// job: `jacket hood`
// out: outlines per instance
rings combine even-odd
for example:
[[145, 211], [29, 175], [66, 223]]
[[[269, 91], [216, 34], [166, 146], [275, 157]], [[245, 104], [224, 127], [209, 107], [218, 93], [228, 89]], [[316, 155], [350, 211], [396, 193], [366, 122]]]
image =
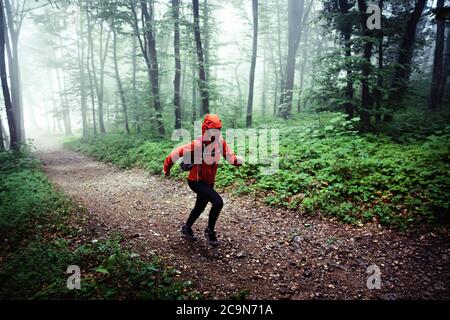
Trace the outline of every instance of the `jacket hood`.
[[222, 127], [222, 123], [219, 117], [219, 116], [212, 114], [207, 114], [203, 122], [202, 127], [202, 137], [207, 129], [221, 129]]

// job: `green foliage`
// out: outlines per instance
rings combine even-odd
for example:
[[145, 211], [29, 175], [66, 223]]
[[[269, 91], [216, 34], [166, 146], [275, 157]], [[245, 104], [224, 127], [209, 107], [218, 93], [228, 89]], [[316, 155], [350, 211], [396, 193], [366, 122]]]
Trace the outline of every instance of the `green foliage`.
[[[320, 213], [333, 215], [348, 223], [359, 224], [365, 221], [375, 221], [383, 224], [404, 227], [413, 223], [441, 221], [448, 222], [450, 167], [448, 154], [450, 127], [442, 127], [434, 131], [425, 131], [428, 135], [413, 136], [409, 135], [403, 139], [396, 139], [383, 133], [366, 135], [360, 135], [355, 131], [359, 118], [348, 120], [342, 113], [302, 113], [296, 118], [286, 121], [272, 121], [271, 126], [280, 129], [280, 158], [279, 169], [274, 175], [265, 175], [261, 173], [262, 164], [246, 164], [238, 169], [226, 164], [219, 167], [216, 186], [228, 189], [237, 194], [252, 193], [263, 196], [268, 204], [286, 207], [310, 214]], [[133, 136], [122, 136], [122, 139], [131, 141], [128, 150], [121, 153], [125, 158], [132, 154], [132, 164], [142, 166], [153, 172], [161, 173], [164, 157], [171, 151], [171, 143], [154, 141], [135, 145]], [[79, 142], [82, 146], [78, 150], [89, 150], [95, 155], [101, 150], [114, 148], [115, 139], [102, 138], [97, 141]], [[175, 176], [179, 178], [186, 175], [175, 170]], [[111, 142], [107, 147], [103, 145], [106, 140]], [[125, 142], [121, 142], [117, 145], [123, 148]]]
[[117, 133], [97, 136], [80, 140], [66, 140], [65, 145], [75, 150], [83, 152], [93, 156], [100, 160], [112, 163], [122, 168], [129, 168], [137, 165], [142, 167], [153, 173], [160, 173], [162, 168], [160, 159], [166, 156], [174, 145], [174, 143], [157, 140], [150, 140], [138, 135], [126, 135]]
[[[1, 262], [0, 267], [0, 299], [55, 299], [70, 298], [93, 299], [165, 299], [198, 298], [197, 294], [190, 289], [190, 282], [175, 281], [175, 270], [165, 268], [157, 258], [148, 263], [120, 246], [120, 237], [80, 244], [72, 239], [80, 238], [79, 229], [68, 223], [69, 213], [74, 212], [75, 208], [63, 194], [55, 192], [50, 183], [40, 169], [38, 161], [30, 155], [28, 150], [18, 153], [0, 152], [0, 231], [4, 239], [0, 247]], [[66, 270], [69, 265], [79, 265], [81, 270], [81, 290], [68, 290], [66, 284]]]
[[[322, 119], [322, 125], [316, 128], [305, 126], [300, 130], [296, 131], [286, 128], [281, 139], [280, 154], [280, 169], [275, 175], [269, 176], [249, 175], [242, 178], [247, 181], [253, 179], [253, 188], [266, 191], [268, 195], [266, 199], [268, 203], [294, 208], [310, 213], [321, 212], [335, 215], [347, 222], [357, 223], [361, 221], [375, 219], [384, 224], [393, 224], [403, 226], [409, 222], [430, 221], [448, 216], [449, 166], [448, 155], [450, 127], [439, 131], [440, 135], [432, 135], [423, 141], [401, 145], [394, 142], [388, 137], [370, 135], [360, 136], [345, 128], [350, 124], [342, 117], [331, 117], [326, 120]], [[222, 174], [233, 174], [223, 169]]]
[[417, 97], [414, 98], [419, 101], [415, 101], [415, 105], [412, 101], [408, 111], [395, 113], [395, 121], [391, 122], [378, 124], [377, 131], [389, 136], [394, 141], [401, 144], [408, 143], [413, 144], [419, 141], [425, 141], [430, 136], [434, 135], [441, 136], [445, 134], [446, 128], [450, 122], [450, 108], [444, 108], [438, 112], [429, 112], [423, 108], [423, 102]]
[[16, 245], [30, 230], [42, 228], [43, 224], [49, 224], [50, 222], [54, 225], [61, 222], [61, 218], [65, 213], [67, 206], [65, 198], [59, 194], [54, 192], [52, 187], [45, 176], [38, 168], [38, 162], [30, 155], [27, 150], [22, 153], [16, 153], [0, 152], [0, 233], [8, 238], [9, 245]]
[[[81, 254], [85, 261], [95, 260], [100, 261], [100, 264], [93, 264], [90, 270], [89, 275], [84, 281], [84, 286], [79, 296], [88, 297], [94, 292], [98, 292], [101, 294], [100, 298], [153, 299], [166, 299], [195, 298], [195, 294], [188, 291], [191, 281], [181, 282], [174, 282], [175, 270], [171, 269], [165, 269], [157, 258], [150, 262], [146, 262], [120, 247], [119, 239], [114, 239], [108, 242], [98, 242], [97, 244], [85, 246], [78, 248], [77, 253]], [[127, 277], [122, 276], [126, 273]]]

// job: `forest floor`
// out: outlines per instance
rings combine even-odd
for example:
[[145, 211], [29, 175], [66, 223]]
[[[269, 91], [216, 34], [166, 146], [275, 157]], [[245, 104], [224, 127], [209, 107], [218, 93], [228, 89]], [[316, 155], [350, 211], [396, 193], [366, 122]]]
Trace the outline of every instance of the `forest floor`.
[[[161, 257], [164, 265], [176, 268], [179, 280], [192, 280], [194, 288], [208, 298], [220, 299], [243, 296], [254, 299], [450, 299], [450, 234], [448, 230], [427, 229], [402, 232], [372, 224], [356, 227], [332, 220], [326, 217], [301, 215], [296, 211], [270, 207], [250, 196], [232, 196], [225, 192], [221, 193], [225, 204], [217, 225], [218, 238], [222, 245], [212, 249], [203, 237], [203, 231], [207, 221], [207, 209], [193, 228], [199, 240], [192, 243], [183, 238], [179, 230], [194, 204], [195, 196], [186, 183], [151, 175], [140, 169], [124, 170], [54, 144], [38, 143], [38, 157], [42, 160], [44, 169], [53, 183], [79, 205], [89, 211], [90, 230], [99, 240], [118, 230], [125, 238], [123, 244], [145, 259], [151, 259], [155, 254]], [[367, 289], [368, 276], [367, 268], [375, 263], [381, 270], [381, 289]]]

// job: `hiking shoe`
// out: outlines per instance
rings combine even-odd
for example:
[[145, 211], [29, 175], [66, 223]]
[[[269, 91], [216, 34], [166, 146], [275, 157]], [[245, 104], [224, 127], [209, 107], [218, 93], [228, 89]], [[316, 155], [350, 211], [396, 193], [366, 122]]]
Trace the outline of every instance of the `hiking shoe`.
[[204, 233], [206, 238], [212, 246], [216, 247], [220, 244], [219, 243], [217, 239], [215, 231], [213, 231], [208, 228], [206, 228]]
[[194, 235], [192, 228], [187, 226], [186, 224], [183, 224], [181, 228], [181, 231], [184, 236], [185, 237], [190, 240], [197, 240], [197, 239]]

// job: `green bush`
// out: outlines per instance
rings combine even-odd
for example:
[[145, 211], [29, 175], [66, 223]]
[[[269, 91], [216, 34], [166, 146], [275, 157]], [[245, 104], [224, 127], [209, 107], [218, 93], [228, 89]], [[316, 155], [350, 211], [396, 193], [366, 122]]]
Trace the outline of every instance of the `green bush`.
[[[449, 150], [450, 127], [433, 125], [433, 131], [426, 130], [414, 138], [408, 131], [403, 139], [399, 139], [397, 131], [392, 136], [385, 133], [360, 135], [354, 129], [358, 123], [358, 119], [347, 120], [343, 114], [323, 112], [321, 113], [302, 113], [297, 117], [287, 121], [271, 121], [271, 127], [280, 128], [280, 157], [279, 170], [273, 175], [262, 175], [259, 170], [263, 165], [247, 164], [238, 169], [224, 164], [218, 171], [216, 185], [221, 188], [232, 186], [231, 191], [237, 193], [258, 193], [263, 196], [268, 204], [287, 207], [311, 214], [319, 212], [336, 216], [347, 222], [357, 224], [366, 221], [375, 221], [379, 223], [404, 227], [412, 223], [427, 222], [449, 222], [449, 202], [448, 198], [450, 177]], [[105, 150], [123, 149], [120, 157], [129, 159], [131, 164], [145, 168], [153, 173], [160, 173], [165, 156], [170, 152], [175, 144], [164, 141], [148, 141], [136, 143], [138, 139], [129, 135], [111, 138], [107, 135], [98, 139], [77, 142], [77, 149], [97, 156], [101, 159], [114, 162], [119, 160], [106, 154]], [[185, 174], [175, 170], [175, 178], [185, 177]]]
[[[81, 245], [75, 245], [72, 240], [80, 236], [78, 228], [68, 223], [69, 214], [74, 213], [75, 207], [63, 194], [56, 192], [39, 167], [39, 162], [26, 150], [16, 153], [0, 152], [0, 231], [3, 237], [3, 241], [0, 246], [0, 255], [2, 259], [0, 266], [0, 299], [52, 299], [59, 298], [104, 299], [167, 299], [198, 298], [198, 294], [190, 289], [190, 282], [175, 281], [175, 273], [173, 269], [164, 268], [157, 258], [149, 262], [133, 255], [120, 245], [120, 236], [103, 241], [85, 243]], [[66, 270], [69, 265], [79, 265], [82, 273], [81, 290], [68, 290], [66, 284]]]

